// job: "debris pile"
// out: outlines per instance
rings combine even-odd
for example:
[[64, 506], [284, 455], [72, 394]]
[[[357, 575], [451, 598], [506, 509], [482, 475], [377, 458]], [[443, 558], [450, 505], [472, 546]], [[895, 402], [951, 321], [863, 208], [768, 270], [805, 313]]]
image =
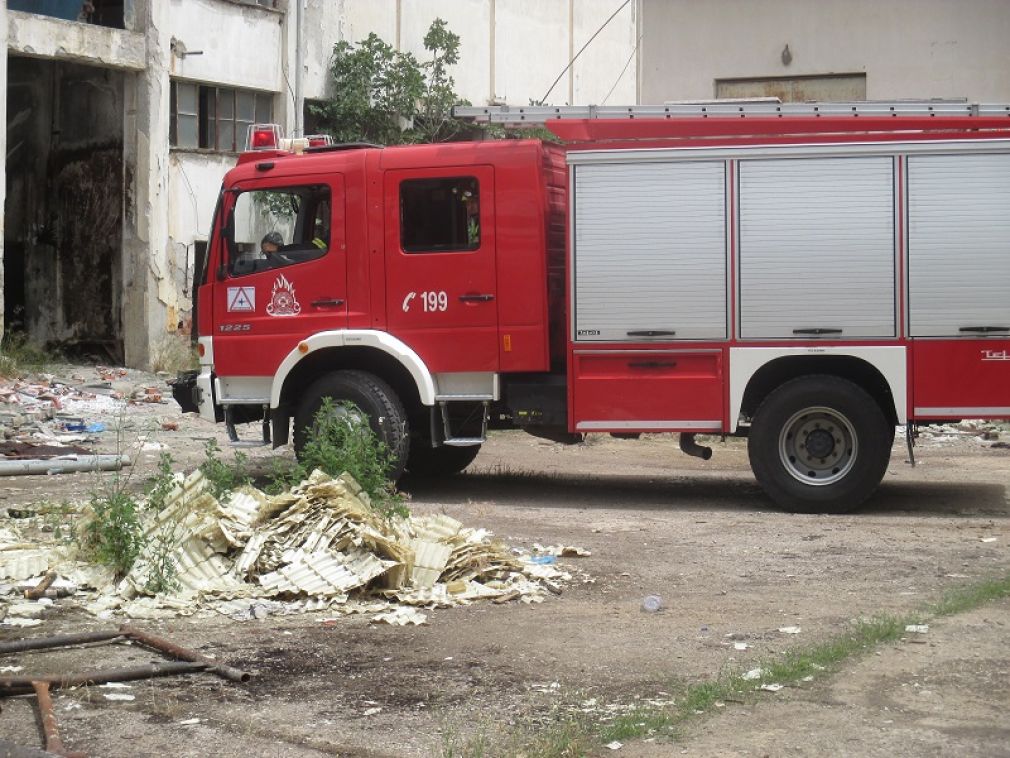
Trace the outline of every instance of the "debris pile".
[[[480, 600], [542, 602], [548, 593], [561, 594], [560, 582], [573, 578], [566, 572], [494, 541], [488, 530], [468, 528], [447, 515], [386, 518], [372, 508], [368, 496], [347, 473], [334, 479], [319, 471], [285, 493], [271, 497], [252, 487], [242, 487], [218, 501], [200, 470], [184, 478], [177, 474], [175, 488], [164, 498], [164, 508], [145, 522], [143, 548], [127, 577], [117, 584], [96, 568], [71, 561], [68, 555], [19, 543], [19, 536], [10, 530], [0, 533], [0, 579], [24, 580], [54, 569], [78, 587], [93, 587], [86, 609], [104, 619], [120, 612], [132, 618], [155, 618], [215, 611], [239, 619], [262, 618], [268, 615], [328, 609], [343, 613], [377, 613], [373, 620], [394, 624], [423, 623], [426, 618], [416, 608], [452, 607]], [[582, 548], [557, 547], [556, 554], [589, 554]]]

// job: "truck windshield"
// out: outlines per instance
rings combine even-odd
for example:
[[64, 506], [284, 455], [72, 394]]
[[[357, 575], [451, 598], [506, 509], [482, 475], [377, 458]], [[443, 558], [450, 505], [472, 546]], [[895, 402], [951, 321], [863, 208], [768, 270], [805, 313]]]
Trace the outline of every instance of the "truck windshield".
[[235, 229], [232, 249], [234, 253], [228, 263], [228, 276], [237, 277], [297, 264], [322, 257], [328, 252], [331, 217], [331, 198], [329, 186], [313, 185], [242, 192], [236, 196], [234, 208]]

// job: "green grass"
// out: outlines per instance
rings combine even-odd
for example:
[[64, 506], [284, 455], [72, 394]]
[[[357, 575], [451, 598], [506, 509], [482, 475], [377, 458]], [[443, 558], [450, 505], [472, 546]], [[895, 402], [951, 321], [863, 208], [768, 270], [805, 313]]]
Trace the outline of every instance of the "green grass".
[[14, 334], [9, 334], [4, 337], [0, 346], [0, 377], [17, 377], [28, 373], [45, 371], [48, 365], [58, 360], [59, 356], [50, 353], [29, 343], [22, 335]]
[[743, 672], [731, 671], [701, 682], [668, 687], [674, 694], [674, 706], [640, 706], [624, 712], [612, 720], [592, 719], [580, 714], [562, 718], [555, 724], [523, 738], [516, 734], [499, 743], [490, 746], [485, 735], [481, 735], [479, 749], [471, 750], [468, 744], [457, 741], [452, 752], [442, 752], [446, 758], [509, 755], [525, 755], [546, 758], [564, 758], [590, 753], [613, 741], [625, 742], [650, 736], [676, 739], [687, 723], [729, 703], [746, 703], [756, 701], [761, 684], [793, 685], [829, 675], [839, 670], [843, 664], [862, 657], [883, 644], [902, 638], [907, 624], [919, 624], [969, 611], [992, 602], [1010, 597], [1010, 578], [1009, 574], [949, 589], [938, 600], [923, 607], [920, 611], [903, 615], [883, 614], [853, 622], [846, 630], [822, 642], [798, 648], [754, 664], [762, 673], [758, 679], [744, 679]]

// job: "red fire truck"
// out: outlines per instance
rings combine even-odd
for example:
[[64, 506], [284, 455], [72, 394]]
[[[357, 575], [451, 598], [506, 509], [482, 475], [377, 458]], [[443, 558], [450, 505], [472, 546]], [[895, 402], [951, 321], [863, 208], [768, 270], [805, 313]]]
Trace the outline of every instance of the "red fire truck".
[[966, 418], [1010, 419], [1010, 107], [943, 103], [866, 105], [713, 105], [567, 109], [471, 109], [464, 114], [493, 121], [542, 122], [562, 141], [510, 140], [381, 148], [295, 139], [287, 150], [275, 127], [253, 126], [249, 149], [224, 179], [207, 255], [196, 276], [199, 373], [175, 388], [183, 403], [229, 425], [262, 418], [264, 441], [285, 444], [292, 427], [296, 451], [324, 398], [355, 402], [397, 459], [393, 475], [456, 473], [473, 461], [490, 428], [517, 428], [552, 440], [574, 443], [590, 432], [632, 437], [645, 433], [676, 432], [684, 452], [708, 459], [712, 451], [696, 443], [695, 434], [746, 435], [753, 472], [771, 499], [786, 510], [827, 512], [853, 509], [871, 495], [888, 467], [896, 426], [906, 425], [910, 445], [915, 425]]

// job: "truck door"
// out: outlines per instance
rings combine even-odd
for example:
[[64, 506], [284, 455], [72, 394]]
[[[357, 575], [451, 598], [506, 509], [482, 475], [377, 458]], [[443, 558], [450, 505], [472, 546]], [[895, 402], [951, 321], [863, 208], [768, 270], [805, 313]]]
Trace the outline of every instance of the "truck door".
[[218, 271], [211, 274], [216, 278], [213, 303], [215, 368], [220, 377], [272, 376], [282, 359], [304, 338], [319, 331], [346, 328], [348, 320], [343, 176], [329, 174], [299, 183], [250, 182], [227, 194], [224, 214], [226, 242]]
[[493, 170], [489, 165], [416, 170], [396, 170], [385, 173], [387, 323], [389, 331], [416, 351], [433, 372], [494, 372], [498, 370], [498, 320], [495, 257]]

